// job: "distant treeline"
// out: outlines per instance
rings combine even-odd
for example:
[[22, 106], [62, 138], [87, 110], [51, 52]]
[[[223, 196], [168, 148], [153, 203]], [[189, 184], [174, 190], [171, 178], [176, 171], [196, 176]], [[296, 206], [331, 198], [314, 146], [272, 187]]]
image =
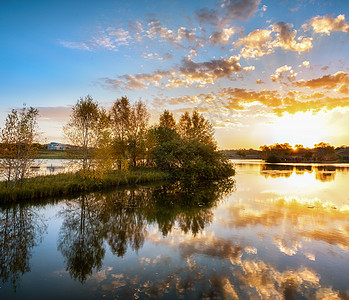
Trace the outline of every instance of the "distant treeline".
[[271, 145], [265, 145], [260, 147], [259, 150], [251, 149], [225, 150], [224, 153], [230, 157], [235, 158], [260, 158], [269, 162], [275, 163], [276, 162], [303, 162], [310, 161], [308, 162], [317, 161], [349, 161], [349, 147], [345, 146], [338, 147], [336, 148], [328, 143], [322, 142], [314, 145], [314, 148], [307, 148], [299, 144], [293, 147], [287, 143], [280, 144], [278, 143]]

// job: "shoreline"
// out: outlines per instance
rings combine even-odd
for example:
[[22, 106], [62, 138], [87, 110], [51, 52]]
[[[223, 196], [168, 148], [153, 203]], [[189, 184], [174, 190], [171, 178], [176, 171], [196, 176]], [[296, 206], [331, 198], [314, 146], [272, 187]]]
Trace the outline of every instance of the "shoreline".
[[146, 183], [149, 183], [165, 181], [170, 178], [170, 174], [154, 169], [144, 169], [132, 170], [127, 172], [121, 171], [115, 171], [106, 175], [103, 179], [83, 179], [76, 173], [64, 173], [52, 175], [41, 175], [34, 177], [25, 179], [22, 185], [11, 189], [6, 189], [6, 181], [0, 181], [0, 203], [11, 203], [45, 198], [49, 197], [64, 196], [84, 192], [91, 192], [100, 190], [111, 187], [128, 186]]

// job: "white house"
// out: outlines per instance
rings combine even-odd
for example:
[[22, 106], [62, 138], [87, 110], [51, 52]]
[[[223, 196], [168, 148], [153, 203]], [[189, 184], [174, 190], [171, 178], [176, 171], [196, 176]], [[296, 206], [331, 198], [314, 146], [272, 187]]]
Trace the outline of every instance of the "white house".
[[47, 145], [47, 149], [50, 150], [66, 150], [67, 148], [65, 144], [58, 143], [54, 142], [51, 142], [51, 143]]

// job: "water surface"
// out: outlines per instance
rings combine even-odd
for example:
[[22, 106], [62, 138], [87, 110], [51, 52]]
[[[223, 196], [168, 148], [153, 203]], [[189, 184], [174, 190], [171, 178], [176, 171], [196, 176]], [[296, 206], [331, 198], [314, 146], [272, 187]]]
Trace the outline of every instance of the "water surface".
[[254, 161], [236, 161], [236, 175], [233, 181], [201, 186], [170, 185], [117, 190], [88, 194], [72, 199], [50, 200], [34, 204], [1, 207], [0, 242], [0, 299], [127, 299], [170, 298], [263, 299], [349, 299], [349, 165], [268, 165]]

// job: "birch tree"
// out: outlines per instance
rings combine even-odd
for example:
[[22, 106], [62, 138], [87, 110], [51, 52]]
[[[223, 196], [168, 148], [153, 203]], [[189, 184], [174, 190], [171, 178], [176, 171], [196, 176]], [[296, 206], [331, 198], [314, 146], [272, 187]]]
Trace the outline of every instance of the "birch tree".
[[83, 176], [87, 176], [93, 173], [96, 167], [96, 153], [98, 148], [101, 147], [101, 139], [105, 137], [105, 131], [107, 128], [106, 114], [104, 110], [99, 107], [98, 103], [94, 101], [92, 97], [89, 95], [84, 98], [80, 98], [72, 109], [70, 120], [63, 128], [65, 135], [69, 141], [75, 147], [70, 152], [74, 161], [78, 164]]
[[0, 134], [0, 138], [2, 145], [0, 154], [2, 158], [0, 162], [0, 168], [3, 176], [7, 183], [7, 188], [12, 188], [22, 184], [24, 179], [31, 173], [31, 168], [34, 163], [34, 158], [37, 152], [36, 142], [38, 137], [38, 126], [37, 119], [39, 114], [38, 110], [32, 107], [28, 108], [25, 106], [19, 110], [13, 109], [11, 113], [7, 117], [5, 121], [5, 125]]

